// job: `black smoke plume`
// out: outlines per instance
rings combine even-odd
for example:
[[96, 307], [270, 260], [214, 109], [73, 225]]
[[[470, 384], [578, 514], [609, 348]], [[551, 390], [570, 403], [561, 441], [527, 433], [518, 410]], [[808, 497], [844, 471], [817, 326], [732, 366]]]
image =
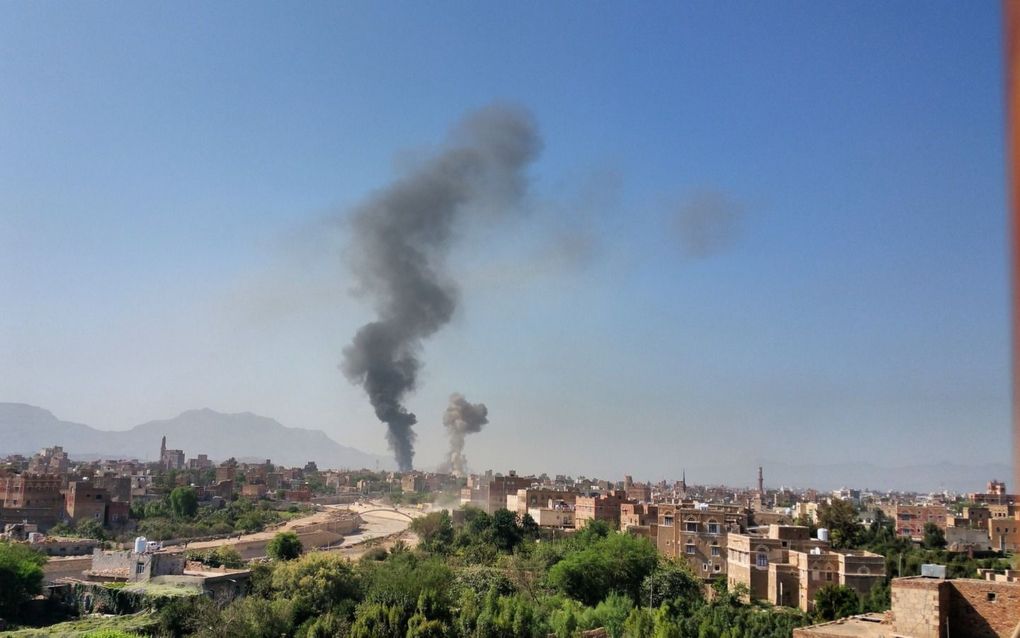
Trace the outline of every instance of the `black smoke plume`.
[[492, 106], [471, 114], [452, 130], [449, 142], [443, 150], [356, 209], [353, 216], [353, 269], [361, 291], [373, 299], [378, 319], [361, 327], [345, 350], [342, 368], [349, 381], [363, 385], [379, 420], [387, 424], [387, 437], [401, 471], [412, 469], [416, 418], [402, 403], [408, 392], [415, 390], [422, 342], [451, 320], [459, 296], [455, 279], [446, 272], [445, 263], [452, 239], [466, 215], [497, 215], [514, 209], [525, 192], [525, 167], [536, 157], [541, 143], [529, 114], [519, 109]]
[[460, 393], [455, 393], [450, 396], [449, 404], [443, 415], [443, 423], [446, 428], [450, 441], [450, 450], [446, 465], [449, 471], [459, 476], [465, 474], [466, 458], [463, 453], [466, 435], [479, 432], [488, 421], [488, 410], [484, 403], [473, 404], [469, 402]]

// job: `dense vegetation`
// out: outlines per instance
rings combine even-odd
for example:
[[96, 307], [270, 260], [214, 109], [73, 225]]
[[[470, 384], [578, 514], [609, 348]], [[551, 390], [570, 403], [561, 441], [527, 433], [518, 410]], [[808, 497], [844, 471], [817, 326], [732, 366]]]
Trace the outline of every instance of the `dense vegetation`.
[[0, 540], [0, 618], [11, 620], [19, 618], [23, 603], [28, 597], [39, 593], [43, 578], [43, 567], [47, 560], [45, 556], [22, 544]]
[[253, 501], [241, 498], [228, 502], [220, 507], [215, 504], [199, 504], [191, 488], [177, 487], [164, 499], [132, 506], [131, 515], [137, 522], [137, 533], [153, 540], [162, 540], [174, 538], [191, 538], [214, 535], [258, 532], [271, 525], [285, 521], [308, 512], [306, 508], [292, 506], [286, 511], [277, 511], [269, 501]]
[[417, 638], [455, 636], [478, 638], [573, 637], [585, 630], [604, 626], [612, 637], [709, 638], [751, 638], [788, 637], [793, 629], [811, 620], [797, 611], [743, 603], [741, 592], [726, 592], [721, 583], [710, 601], [697, 577], [681, 562], [664, 560], [647, 540], [612, 531], [599, 522], [561, 540], [542, 540], [535, 522], [501, 509], [491, 516], [469, 508], [462, 524], [456, 527], [447, 512], [438, 512], [415, 520], [412, 526], [422, 542], [413, 550], [399, 543], [389, 551], [378, 548], [354, 563], [331, 553], [311, 553], [288, 560], [277, 560], [255, 566], [251, 595], [220, 609], [204, 598], [174, 600], [158, 612], [158, 633], [216, 638], [275, 636], [376, 638]]

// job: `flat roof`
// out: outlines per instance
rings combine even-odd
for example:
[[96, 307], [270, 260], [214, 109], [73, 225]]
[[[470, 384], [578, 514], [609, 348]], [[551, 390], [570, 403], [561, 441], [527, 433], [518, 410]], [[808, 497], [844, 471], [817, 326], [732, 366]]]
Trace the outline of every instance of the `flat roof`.
[[843, 637], [874, 638], [890, 638], [896, 635], [891, 625], [886, 623], [883, 614], [872, 613], [854, 616], [834, 621], [793, 630], [795, 636]]

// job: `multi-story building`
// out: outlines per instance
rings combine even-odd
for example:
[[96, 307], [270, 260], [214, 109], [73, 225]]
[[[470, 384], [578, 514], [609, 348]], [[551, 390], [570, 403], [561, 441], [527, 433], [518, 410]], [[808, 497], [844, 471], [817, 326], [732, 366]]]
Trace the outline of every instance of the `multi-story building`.
[[85, 520], [92, 520], [105, 525], [106, 517], [106, 508], [109, 501], [109, 494], [105, 489], [97, 487], [89, 482], [85, 481], [70, 481], [65, 493], [65, 515], [68, 520], [75, 524]]
[[985, 493], [973, 493], [968, 495], [968, 499], [976, 503], [992, 505], [1020, 505], [1020, 495], [1008, 493], [1004, 482], [993, 479], [987, 485]]
[[536, 523], [541, 527], [564, 529], [574, 528], [574, 512], [573, 505], [563, 501], [549, 501], [548, 505], [528, 508], [527, 512]]
[[118, 476], [111, 473], [95, 477], [92, 482], [96, 487], [105, 489], [109, 492], [110, 500], [114, 502], [123, 502], [130, 503], [132, 496], [132, 478], [129, 476]]
[[62, 482], [61, 477], [54, 475], [36, 475], [25, 473], [17, 474], [0, 472], [0, 522], [9, 523], [18, 523], [25, 521], [36, 524], [44, 529], [57, 523], [63, 518], [64, 508], [64, 498], [60, 491]]
[[550, 502], [567, 504], [573, 507], [576, 497], [576, 493], [570, 490], [564, 490], [553, 487], [538, 486], [519, 489], [514, 493], [507, 495], [505, 507], [521, 516], [534, 508], [550, 508]]
[[164, 435], [161, 440], [160, 459], [160, 466], [166, 470], [181, 470], [185, 468], [185, 455], [182, 450], [170, 449], [166, 449], [166, 438]]
[[594, 521], [605, 521], [613, 529], [618, 529], [620, 525], [620, 506], [625, 503], [631, 503], [624, 491], [614, 491], [610, 493], [588, 496], [578, 495], [575, 499], [575, 510], [574, 521], [575, 527], [579, 529]]
[[813, 612], [815, 592], [825, 585], [844, 585], [854, 590], [860, 595], [866, 595], [876, 583], [883, 582], [885, 577], [885, 558], [880, 555], [862, 551], [835, 551], [830, 549], [828, 541], [811, 538], [807, 527], [796, 526], [770, 525], [767, 533], [728, 533], [728, 582], [731, 587], [742, 584], [748, 588], [751, 598], [769, 601], [773, 604], [797, 607], [806, 612]]
[[651, 485], [644, 483], [634, 483], [630, 475], [625, 476], [623, 487], [627, 498], [631, 501], [648, 503], [652, 501], [652, 492]]
[[1014, 552], [1020, 551], [1020, 508], [1016, 508], [1012, 513], [1012, 518], [996, 517], [988, 519], [988, 534], [991, 546], [994, 550]]
[[401, 477], [401, 488], [403, 492], [420, 492], [424, 491], [425, 485], [425, 480], [422, 474], [416, 472], [412, 473], [407, 473]]
[[686, 502], [679, 504], [659, 504], [657, 510], [658, 520], [655, 540], [659, 553], [672, 558], [683, 557], [698, 574], [707, 579], [723, 576], [727, 573], [727, 533], [744, 531], [748, 527], [750, 513], [746, 508], [736, 505], [713, 504]]
[[35, 455], [31, 459], [28, 466], [28, 472], [32, 474], [45, 474], [61, 476], [67, 473], [69, 462], [68, 454], [59, 446], [55, 446], [50, 448], [45, 448], [41, 450]]
[[206, 454], [199, 454], [196, 458], [188, 459], [188, 468], [191, 470], [203, 470], [212, 468], [213, 464]]
[[654, 545], [657, 541], [658, 515], [658, 505], [642, 502], [640, 503], [623, 503], [620, 507], [620, 530], [631, 534], [649, 539]]
[[497, 510], [507, 507], [507, 494], [516, 494], [518, 490], [529, 487], [537, 480], [533, 477], [519, 477], [512, 469], [506, 476], [498, 475], [499, 476], [484, 475], [479, 477], [471, 476], [466, 487], [461, 490], [461, 505], [468, 505], [481, 509], [487, 513], [491, 514]]
[[229, 461], [227, 461], [216, 468], [216, 474], [215, 479], [217, 482], [224, 481], [232, 481], [235, 479], [236, 471], [236, 464]]
[[935, 523], [944, 533], [946, 526], [947, 508], [943, 505], [897, 505], [882, 508], [885, 513], [894, 521], [895, 529], [898, 536], [910, 538], [914, 540], [921, 540], [924, 535], [924, 528], [927, 523]]

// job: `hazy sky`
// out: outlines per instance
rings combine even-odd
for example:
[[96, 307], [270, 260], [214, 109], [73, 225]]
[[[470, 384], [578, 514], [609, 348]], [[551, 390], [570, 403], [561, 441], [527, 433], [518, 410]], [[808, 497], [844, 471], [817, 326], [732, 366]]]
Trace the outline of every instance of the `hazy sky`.
[[342, 349], [373, 312], [367, 300], [353, 296], [344, 254], [350, 209], [431, 155], [463, 113], [496, 101], [529, 108], [540, 128], [545, 150], [533, 167], [525, 214], [503, 226], [468, 225], [450, 259], [463, 298], [454, 320], [426, 345], [420, 389], [408, 402], [419, 417], [417, 464], [438, 464], [447, 447], [441, 418], [451, 391], [488, 404], [490, 424], [466, 441], [470, 466], [674, 478], [685, 467], [725, 462], [750, 483], [756, 462], [874, 462], [898, 466], [941, 459], [967, 463], [1008, 461], [1009, 408], [1001, 28], [998, 2], [396, 3], [2, 3], [0, 14], [0, 400], [39, 404], [65, 419], [116, 429], [200, 407], [269, 415], [290, 426], [321, 428], [341, 443], [385, 453], [384, 432], [363, 395], [338, 369]]

